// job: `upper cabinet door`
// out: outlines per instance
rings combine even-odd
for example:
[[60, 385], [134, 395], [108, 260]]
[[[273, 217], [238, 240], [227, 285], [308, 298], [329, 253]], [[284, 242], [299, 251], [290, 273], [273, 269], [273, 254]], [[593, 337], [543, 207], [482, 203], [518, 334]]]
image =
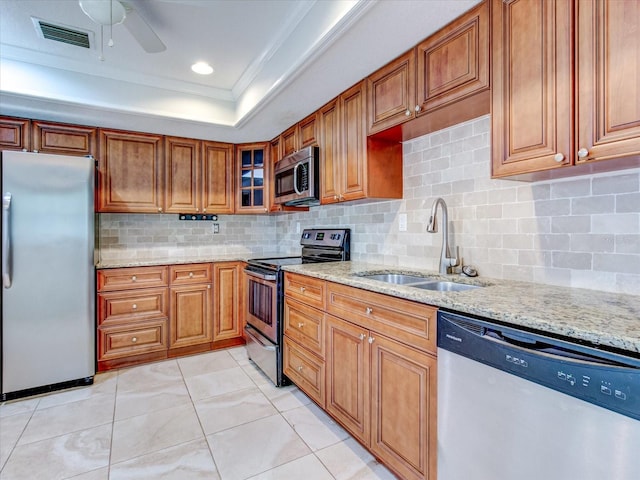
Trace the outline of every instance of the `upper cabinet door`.
[[202, 166], [203, 178], [202, 213], [234, 213], [233, 172], [233, 144], [204, 141], [203, 146]]
[[236, 172], [238, 185], [236, 199], [236, 213], [266, 213], [268, 210], [267, 202], [269, 193], [268, 184], [265, 179], [269, 178], [270, 171], [268, 155], [272, 144], [268, 143], [242, 144], [236, 146], [236, 159], [237, 167]]
[[319, 110], [320, 150], [320, 191], [321, 189], [320, 199], [322, 204], [334, 203], [339, 201], [340, 183], [340, 165], [339, 132], [339, 110], [338, 99], [334, 99]]
[[573, 83], [572, 64], [573, 35], [571, 27], [572, 23], [573, 3], [568, 1], [532, 0], [515, 0], [511, 1], [493, 0], [492, 11], [492, 136], [493, 176], [507, 176], [520, 173], [552, 169], [571, 164]]
[[0, 117], [0, 150], [30, 150], [30, 120], [8, 117]]
[[[443, 28], [417, 46], [417, 82], [418, 116], [489, 88], [489, 1], [485, 2], [466, 13]], [[536, 23], [532, 18], [530, 23]], [[524, 33], [523, 40], [527, 40]]]
[[415, 49], [408, 52], [374, 73], [367, 78], [368, 104], [368, 133], [373, 134], [404, 122], [415, 117], [416, 108], [415, 77]]
[[97, 128], [74, 125], [69, 125], [33, 120], [32, 123], [32, 149], [38, 152], [65, 155], [85, 156], [90, 155], [95, 157], [97, 154]]
[[640, 2], [636, 0], [581, 0], [576, 2], [577, 16], [577, 86], [576, 119], [577, 128], [576, 163], [614, 158], [640, 155]]
[[105, 130], [100, 129], [99, 180], [98, 212], [146, 213], [159, 213], [163, 211], [164, 200], [163, 153], [163, 137], [159, 135], [141, 134], [132, 132]]
[[201, 142], [195, 139], [172, 137], [165, 137], [165, 155], [166, 159], [165, 170], [166, 174], [165, 189], [166, 207], [164, 212], [183, 213], [199, 213], [201, 209], [201, 190], [202, 186], [201, 165]]
[[299, 143], [298, 136], [298, 125], [296, 124], [285, 131], [281, 135], [280, 144], [281, 142], [282, 154], [283, 157], [292, 153], [298, 150]]
[[317, 112], [315, 112], [302, 120], [298, 123], [299, 129], [299, 144], [301, 149], [310, 146], [318, 144], [318, 136], [316, 128], [317, 122]]
[[366, 117], [365, 81], [363, 81], [341, 94], [340, 99], [340, 139], [341, 157], [343, 162], [341, 179], [342, 181], [341, 200], [352, 200], [365, 197], [366, 193], [367, 178]]

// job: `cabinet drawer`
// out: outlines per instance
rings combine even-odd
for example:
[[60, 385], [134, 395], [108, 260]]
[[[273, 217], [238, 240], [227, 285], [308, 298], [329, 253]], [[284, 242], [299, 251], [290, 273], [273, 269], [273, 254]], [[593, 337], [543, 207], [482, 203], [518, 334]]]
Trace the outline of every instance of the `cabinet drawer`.
[[164, 266], [154, 266], [150, 267], [121, 268], [113, 269], [104, 269], [98, 271], [98, 283], [97, 287], [99, 292], [119, 290], [144, 288], [166, 286], [168, 285], [168, 267]]
[[166, 319], [168, 316], [168, 288], [156, 288], [131, 291], [110, 292], [100, 293], [98, 296], [98, 325], [131, 322], [136, 322], [144, 320], [157, 319]]
[[98, 329], [99, 339], [99, 344], [98, 361], [110, 360], [111, 359], [165, 350], [167, 349], [167, 320], [158, 320], [156, 321], [143, 322], [132, 325], [120, 326], [102, 326]]
[[283, 370], [286, 375], [302, 390], [319, 405], [324, 409], [325, 403], [325, 366], [324, 361], [299, 346], [293, 341], [285, 337], [284, 342]]
[[284, 334], [303, 346], [308, 349], [324, 358], [324, 313], [320, 311], [296, 301], [290, 298], [286, 298], [284, 308]]
[[384, 334], [400, 341], [432, 353], [436, 353], [436, 316], [437, 308], [414, 302], [338, 284], [327, 282], [327, 312], [376, 332]]
[[203, 263], [201, 264], [193, 264], [175, 265], [170, 267], [170, 281], [171, 285], [197, 284], [202, 283], [212, 283], [212, 265], [209, 263]]
[[302, 275], [293, 274], [285, 271], [285, 295], [298, 300], [308, 305], [324, 310], [325, 304], [325, 295], [326, 281]]

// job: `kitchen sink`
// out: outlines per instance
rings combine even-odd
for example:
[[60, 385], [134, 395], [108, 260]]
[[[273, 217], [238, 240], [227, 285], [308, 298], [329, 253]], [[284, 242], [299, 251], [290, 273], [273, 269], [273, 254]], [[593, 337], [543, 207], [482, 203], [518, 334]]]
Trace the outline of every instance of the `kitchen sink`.
[[431, 282], [412, 285], [410, 286], [417, 288], [429, 290], [448, 292], [454, 292], [470, 290], [482, 287], [477, 285], [464, 284], [455, 282], [445, 281], [437, 281], [435, 282]]
[[359, 276], [372, 280], [375, 280], [384, 282], [403, 285], [415, 283], [428, 281], [428, 278], [405, 274], [385, 273], [387, 274], [364, 274]]
[[357, 276], [371, 280], [375, 280], [400, 285], [428, 290], [444, 292], [458, 292], [479, 288], [483, 287], [481, 286], [442, 280], [437, 280], [432, 277], [424, 277], [415, 275], [398, 273], [374, 273], [370, 274], [364, 273]]

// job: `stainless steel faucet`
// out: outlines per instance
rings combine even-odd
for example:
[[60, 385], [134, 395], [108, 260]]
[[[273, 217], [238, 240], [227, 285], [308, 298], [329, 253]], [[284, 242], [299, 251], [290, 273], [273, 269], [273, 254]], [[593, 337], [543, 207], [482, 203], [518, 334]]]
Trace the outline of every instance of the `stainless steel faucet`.
[[430, 233], [435, 233], [438, 231], [436, 214], [438, 205], [441, 205], [442, 215], [442, 229], [443, 231], [442, 246], [439, 269], [439, 273], [442, 274], [453, 273], [453, 268], [460, 264], [459, 255], [459, 248], [456, 246], [456, 256], [451, 258], [448, 243], [448, 213], [445, 201], [439, 197], [434, 202], [432, 206], [431, 214], [426, 231]]

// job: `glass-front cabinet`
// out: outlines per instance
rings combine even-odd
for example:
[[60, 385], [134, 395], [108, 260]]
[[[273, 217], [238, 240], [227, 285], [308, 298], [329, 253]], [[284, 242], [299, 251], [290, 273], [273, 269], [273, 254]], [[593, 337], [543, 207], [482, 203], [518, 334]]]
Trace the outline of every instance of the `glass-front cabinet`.
[[237, 198], [236, 213], [263, 213], [267, 212], [268, 192], [268, 161], [269, 143], [254, 143], [252, 144], [243, 144], [237, 145], [236, 155], [238, 178]]

